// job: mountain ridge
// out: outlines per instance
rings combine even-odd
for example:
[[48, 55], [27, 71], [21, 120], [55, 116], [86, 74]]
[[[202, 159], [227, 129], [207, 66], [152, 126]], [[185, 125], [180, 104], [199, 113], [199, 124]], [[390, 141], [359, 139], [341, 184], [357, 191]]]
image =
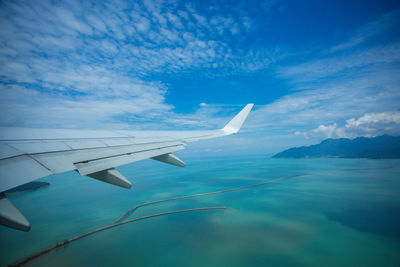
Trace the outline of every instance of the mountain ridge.
[[400, 158], [400, 136], [381, 135], [383, 136], [369, 137], [358, 137], [354, 139], [341, 138], [337, 139], [325, 139], [319, 144], [308, 146], [290, 148], [274, 155], [273, 158], [297, 158], [320, 157], [356, 158], [372, 158], [376, 159], [385, 158]]

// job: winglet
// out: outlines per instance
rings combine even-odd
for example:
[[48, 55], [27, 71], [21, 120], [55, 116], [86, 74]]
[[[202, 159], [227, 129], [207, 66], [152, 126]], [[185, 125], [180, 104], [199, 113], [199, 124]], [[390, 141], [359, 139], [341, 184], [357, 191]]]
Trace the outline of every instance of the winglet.
[[254, 104], [247, 104], [228, 124], [221, 130], [228, 135], [237, 133], [240, 129], [242, 125], [246, 119]]

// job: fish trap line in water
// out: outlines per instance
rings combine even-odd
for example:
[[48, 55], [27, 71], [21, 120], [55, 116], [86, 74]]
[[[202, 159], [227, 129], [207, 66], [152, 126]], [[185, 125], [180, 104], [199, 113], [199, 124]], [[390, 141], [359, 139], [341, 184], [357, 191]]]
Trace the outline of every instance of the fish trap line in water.
[[391, 165], [390, 167], [374, 168], [362, 168], [342, 169], [322, 171], [306, 173], [299, 174], [288, 176], [267, 181], [255, 184], [239, 187], [216, 191], [212, 192], [189, 195], [158, 200], [143, 203], [135, 206], [131, 209], [126, 212], [119, 218], [114, 223], [118, 223], [124, 220], [133, 214], [137, 210], [142, 207], [146, 206], [153, 205], [164, 202], [184, 199], [188, 198], [192, 198], [212, 195], [230, 192], [242, 190], [260, 186], [273, 183], [291, 178], [320, 174], [325, 173], [341, 172], [352, 171], [369, 170], [386, 169], [393, 168]]
[[23, 266], [32, 262], [42, 257], [55, 250], [64, 246], [80, 239], [99, 232], [115, 227], [125, 224], [154, 217], [156, 217], [173, 214], [189, 212], [195, 211], [216, 210], [223, 210], [229, 208], [225, 206], [220, 206], [218, 207], [209, 207], [186, 209], [166, 212], [149, 215], [136, 218], [116, 223], [102, 227], [96, 229], [91, 231], [74, 237], [69, 239], [66, 239], [52, 246], [45, 249], [39, 251], [33, 254], [15, 262], [5, 265], [9, 267], [14, 266]]
[[215, 207], [197, 208], [166, 212], [154, 214], [123, 221], [127, 217], [133, 214], [133, 212], [140, 208], [144, 206], [151, 205], [164, 202], [189, 198], [199, 197], [241, 190], [264, 185], [272, 183], [291, 178], [324, 173], [367, 170], [388, 169], [394, 167], [388, 167], [384, 168], [367, 168], [345, 169], [323, 171], [306, 173], [293, 175], [272, 180], [255, 184], [240, 187], [205, 193], [196, 194], [153, 201], [140, 204], [129, 210], [114, 223], [110, 225], [104, 227], [98, 228], [94, 230], [78, 236], [60, 242], [55, 245], [48, 248], [35, 253], [31, 255], [13, 263], [6, 265], [7, 266], [20, 266], [28, 264], [37, 259], [47, 254], [56, 249], [82, 238], [104, 230], [124, 224], [136, 221], [164, 215], [187, 212], [193, 211], [208, 210], [216, 210], [227, 209], [227, 207]]

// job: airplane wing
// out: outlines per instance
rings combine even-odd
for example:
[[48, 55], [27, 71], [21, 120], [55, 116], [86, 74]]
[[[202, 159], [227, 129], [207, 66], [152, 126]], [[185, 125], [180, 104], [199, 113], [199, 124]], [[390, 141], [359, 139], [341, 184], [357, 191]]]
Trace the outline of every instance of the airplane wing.
[[254, 104], [247, 104], [223, 129], [199, 131], [95, 131], [43, 129], [28, 129], [6, 128], [0, 129], [0, 224], [24, 231], [30, 231], [30, 223], [7, 198], [5, 191], [40, 178], [50, 175], [75, 170], [81, 175], [85, 175], [102, 181], [126, 188], [130, 188], [131, 184], [115, 167], [149, 158], [182, 167], [186, 164], [171, 153], [184, 149], [187, 143], [202, 140], [230, 135], [238, 132]]

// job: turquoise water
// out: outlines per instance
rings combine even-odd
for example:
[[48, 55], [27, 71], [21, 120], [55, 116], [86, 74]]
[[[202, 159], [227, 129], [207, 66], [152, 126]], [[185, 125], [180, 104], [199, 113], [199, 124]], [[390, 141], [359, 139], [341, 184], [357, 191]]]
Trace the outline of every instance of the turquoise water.
[[0, 227], [0, 265], [14, 261], [62, 240], [111, 223], [132, 207], [143, 202], [183, 195], [207, 192], [241, 186], [301, 173], [341, 169], [368, 168], [385, 168], [381, 169], [329, 172], [293, 178], [250, 189], [222, 194], [162, 203], [141, 208], [134, 213], [132, 218], [171, 210], [212, 206], [229, 206], [225, 211], [202, 211], [152, 218], [128, 224], [98, 233], [72, 243], [33, 262], [32, 266], [263, 266], [400, 266], [400, 160], [336, 159], [275, 159], [254, 156], [250, 158], [232, 158], [187, 159], [187, 168], [179, 168], [148, 160], [119, 168], [121, 172], [134, 183], [131, 190], [115, 187], [71, 172], [42, 179], [51, 183], [50, 187], [38, 191], [9, 196], [13, 202], [32, 223], [32, 231], [26, 233]]

